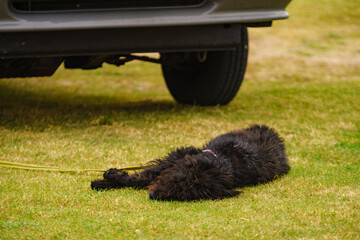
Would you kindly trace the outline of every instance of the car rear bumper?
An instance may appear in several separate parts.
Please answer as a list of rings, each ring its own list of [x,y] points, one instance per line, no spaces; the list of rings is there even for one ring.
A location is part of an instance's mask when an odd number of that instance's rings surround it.
[[[229,24],[227,25],[179,26],[173,27],[124,28],[116,29],[76,30],[24,32],[6,32],[0,34],[0,59],[38,57],[67,56],[98,55],[112,55],[145,52],[175,52],[190,51],[213,50],[226,50],[235,48],[241,41],[241,32],[242,24]]]
[[[285,8],[291,0],[206,0],[200,4],[192,6],[162,7],[139,7],[125,8],[80,10],[82,11],[70,10],[22,11],[13,7],[12,0],[2,0],[0,3],[0,32],[8,32],[58,30],[92,29],[107,28],[128,28],[151,27],[183,26],[190,25],[200,25],[234,23],[265,22],[274,20],[288,18]],[[46,0],[50,2],[53,0]]]

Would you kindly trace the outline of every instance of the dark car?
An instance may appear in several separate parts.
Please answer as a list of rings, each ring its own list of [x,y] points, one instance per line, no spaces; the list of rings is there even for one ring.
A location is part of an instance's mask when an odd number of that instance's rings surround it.
[[[106,63],[119,66],[136,59],[160,63],[166,83],[173,97],[179,102],[188,104],[209,105],[226,104],[232,100],[239,89],[243,79],[247,63],[248,47],[247,27],[270,27],[273,20],[288,18],[285,8],[291,0],[119,0],[0,0],[0,78],[16,77],[49,76],[53,74],[62,62],[66,68],[96,69]],[[132,55],[132,53],[160,52],[160,59]]]

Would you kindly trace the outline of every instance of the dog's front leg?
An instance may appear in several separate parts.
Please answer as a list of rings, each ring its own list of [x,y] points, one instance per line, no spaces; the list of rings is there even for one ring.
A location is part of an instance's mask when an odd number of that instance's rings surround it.
[[[91,182],[91,188],[96,190],[107,189],[119,188],[128,187],[133,187],[135,182],[133,178],[136,177],[130,175],[126,172],[112,168],[108,170],[103,174],[104,180],[96,180]]]
[[[127,172],[112,168],[108,170],[103,174],[104,180],[96,180],[91,182],[91,188],[96,190],[107,189],[119,188],[130,187],[138,188],[139,189],[147,187],[150,183],[157,175],[156,166],[154,167],[147,167],[143,172],[139,173],[128,174]]]
[[[92,181],[91,188],[97,190],[104,189],[121,188],[126,187],[145,188],[151,184],[164,170],[169,168],[176,164],[179,160],[185,156],[199,153],[202,151],[194,147],[189,147],[185,148],[180,148],[176,150],[171,152],[165,157],[161,159],[157,159],[152,161],[146,166],[144,166],[143,170],[139,173],[127,174],[129,173],[113,168],[106,171],[103,176],[105,180],[100,180]]]

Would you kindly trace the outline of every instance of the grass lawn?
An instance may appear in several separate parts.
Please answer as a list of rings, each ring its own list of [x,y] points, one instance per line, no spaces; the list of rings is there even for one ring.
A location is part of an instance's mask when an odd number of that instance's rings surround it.
[[[135,61],[120,68],[106,66],[101,69],[89,71],[59,69],[52,78],[0,79],[0,160],[79,169],[121,167],[138,164],[162,156],[175,147],[186,145],[198,146],[221,133],[259,123],[274,127],[285,140],[292,170],[284,177],[268,184],[245,188],[239,197],[215,201],[181,202],[166,202],[150,201],[145,190],[122,189],[114,191],[98,192],[90,190],[90,181],[99,177],[101,173],[66,173],[17,170],[0,168],[0,239],[121,239],[126,237],[142,239],[360,239],[360,16],[360,2],[356,0],[322,0],[316,1],[298,0],[291,3],[288,10],[291,15],[289,20],[275,22],[272,28],[250,29],[250,49],[249,62],[245,80],[236,98],[228,106],[210,107],[190,107],[176,104],[167,91],[159,66]]]

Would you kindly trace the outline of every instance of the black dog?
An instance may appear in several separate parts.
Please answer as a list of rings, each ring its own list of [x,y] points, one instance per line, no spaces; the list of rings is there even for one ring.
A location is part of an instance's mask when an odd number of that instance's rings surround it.
[[[255,125],[247,129],[232,132],[219,136],[212,140],[201,149],[193,147],[181,148],[168,154],[166,157],[152,161],[148,165],[143,167],[143,171],[139,173],[135,173],[130,175],[126,172],[115,169],[109,169],[104,174],[104,180],[96,180],[91,183],[91,187],[96,190],[129,187],[134,187],[139,189],[148,188],[150,199],[169,200],[178,200],[182,201],[204,199],[218,199],[237,195],[241,192],[233,189],[256,184],[269,182],[279,176],[287,173],[290,169],[286,155],[283,141],[275,131],[265,126]]]

